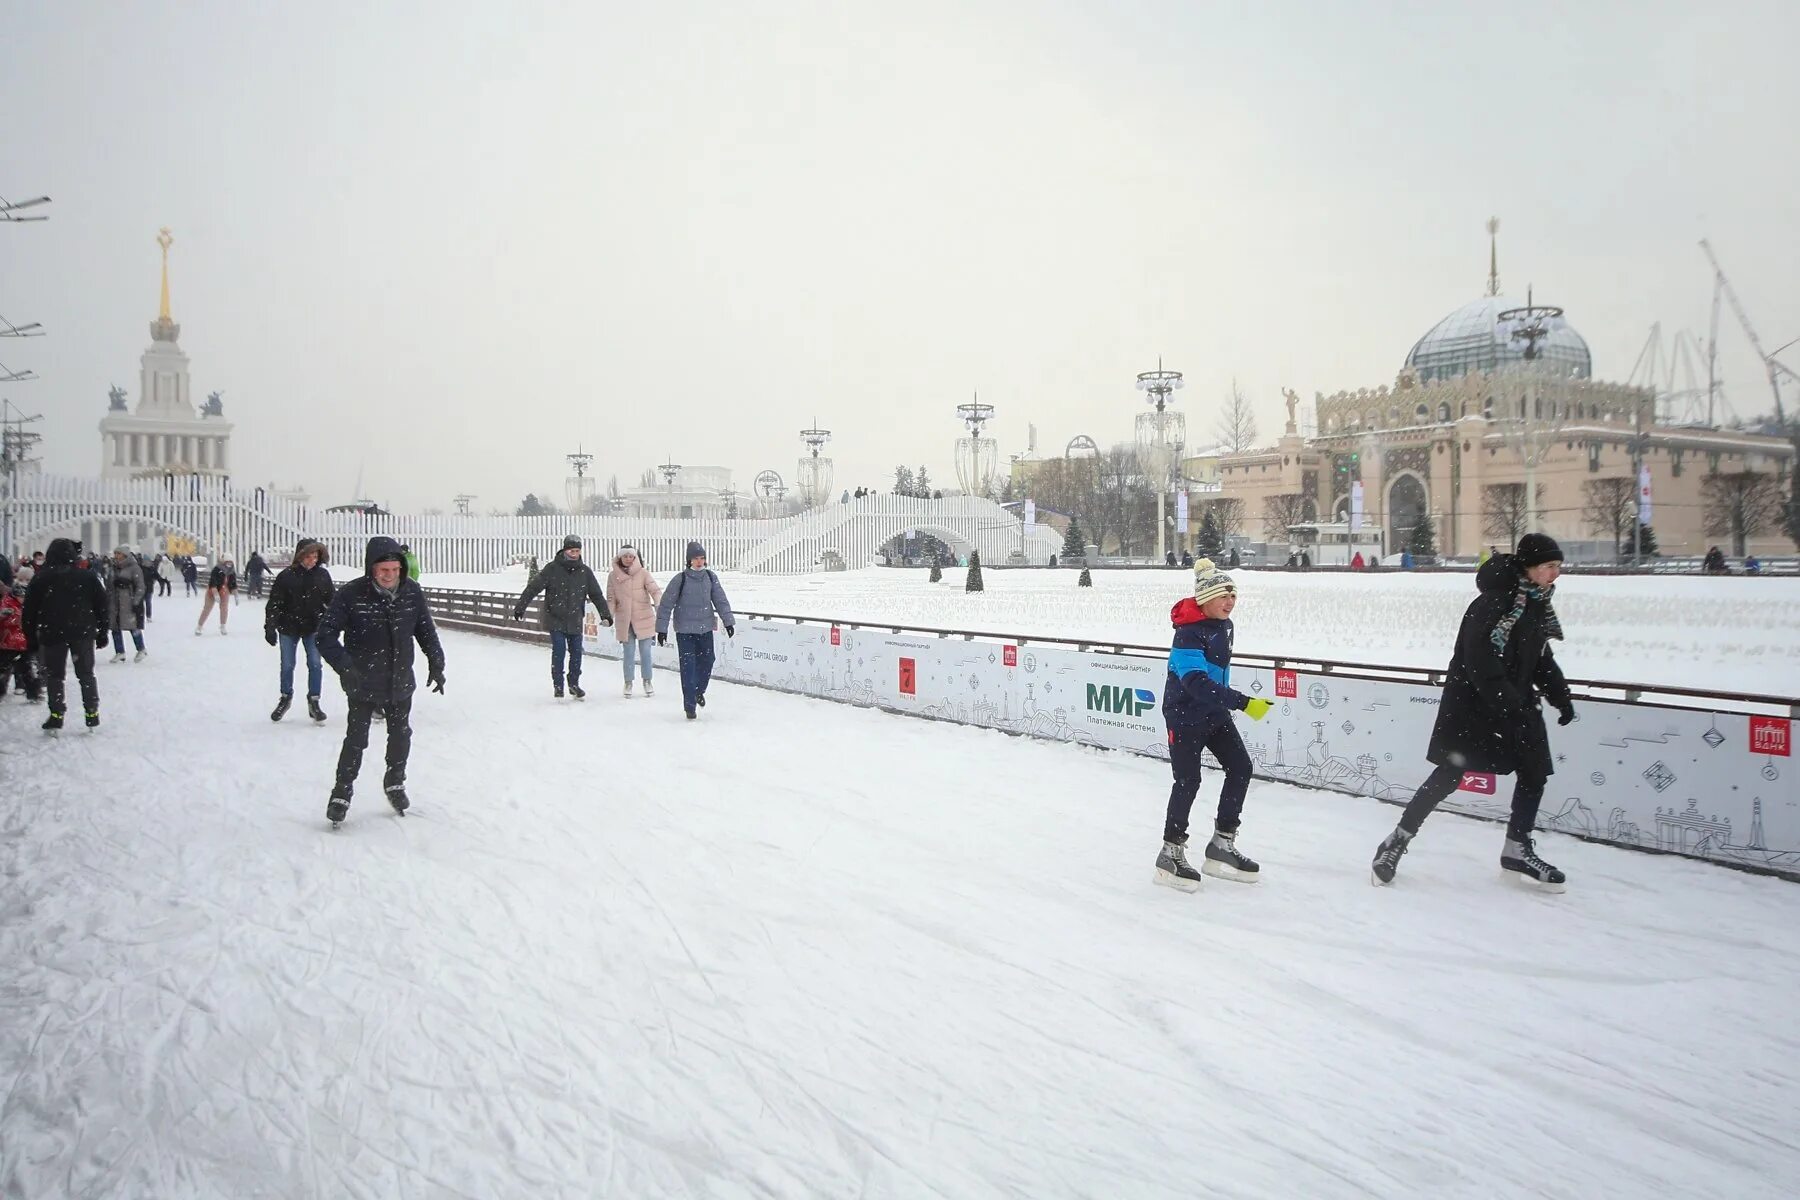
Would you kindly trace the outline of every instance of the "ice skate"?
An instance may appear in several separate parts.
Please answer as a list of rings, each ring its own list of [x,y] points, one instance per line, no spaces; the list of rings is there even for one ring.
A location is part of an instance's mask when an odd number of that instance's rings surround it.
[[[318,696],[307,696],[308,715],[314,722],[324,722],[328,715],[321,709]]]
[[[410,806],[410,802],[405,791],[404,784],[397,783],[385,786],[384,792],[389,803],[397,815],[404,816]]]
[[[561,684],[553,685],[553,698],[558,699],[564,698],[564,690]]]
[[[695,709],[690,707],[685,709],[685,713],[686,719],[692,721],[697,719],[697,713]]]
[[[101,721],[98,712],[90,710],[84,713],[86,727],[90,730],[97,729]]]
[[[571,680],[568,685],[568,691],[573,698],[580,700],[585,698],[586,693],[577,683]]]
[[[623,686],[623,697],[628,699],[633,697],[633,681],[626,681]]]
[[[280,722],[288,711],[292,702],[292,696],[288,694],[279,695],[277,704],[270,715],[271,722]]]
[[[1157,858],[1153,883],[1190,893],[1198,891],[1202,884],[1202,873],[1194,870],[1185,859],[1185,839],[1181,842],[1165,840]]]
[[[334,792],[327,803],[326,818],[334,829],[338,827],[347,816],[350,800],[348,796]]]
[[[122,652],[116,652],[108,661],[114,664],[126,662],[126,655]]]
[[[197,627],[194,631],[194,635],[197,637],[203,636],[203,632],[201,628]]]
[[[1396,874],[1399,860],[1406,853],[1413,835],[1397,826],[1379,846],[1372,863],[1372,883],[1378,886],[1390,885]]]
[[[1532,838],[1519,840],[1507,839],[1500,860],[1501,871],[1525,883],[1549,892],[1560,893],[1565,892],[1566,876],[1563,872],[1537,855]]]
[[[1259,864],[1235,848],[1235,834],[1216,831],[1205,847],[1202,871],[1206,874],[1218,878],[1237,882],[1254,883],[1259,879]]]
[[[64,726],[64,713],[52,711],[41,727],[46,733],[54,734],[60,732]]]
[[[696,697],[696,703],[698,707],[704,708],[706,705],[706,698],[703,692]]]
[[[147,656],[147,650],[143,649],[138,649],[133,658],[134,663],[142,662]]]
[[[650,680],[646,679],[643,686],[643,696],[647,698],[655,696],[654,687]]]

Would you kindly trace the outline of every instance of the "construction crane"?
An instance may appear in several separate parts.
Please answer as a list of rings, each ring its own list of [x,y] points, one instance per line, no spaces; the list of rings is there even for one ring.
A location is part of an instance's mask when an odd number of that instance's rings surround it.
[[[1782,376],[1787,375],[1800,381],[1800,377],[1770,354],[1765,352],[1744,308],[1723,270],[1712,248],[1705,238],[1698,243],[1705,253],[1715,272],[1714,342],[1716,343],[1717,303],[1720,293],[1729,302],[1755,353],[1764,366],[1773,394],[1775,422],[1782,427],[1786,424],[1781,395]]]

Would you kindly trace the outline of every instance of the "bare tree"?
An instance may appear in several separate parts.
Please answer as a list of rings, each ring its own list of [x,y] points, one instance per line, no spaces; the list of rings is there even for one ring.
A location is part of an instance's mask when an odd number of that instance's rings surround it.
[[[1709,537],[1729,537],[1733,545],[1732,554],[1740,556],[1745,554],[1748,540],[1781,527],[1787,509],[1780,487],[1773,476],[1745,471],[1710,476],[1702,482],[1701,495],[1704,506],[1704,530]]]
[[[1230,397],[1221,413],[1217,434],[1224,448],[1231,453],[1240,453],[1255,446],[1258,433],[1254,409],[1249,401],[1240,390],[1234,377]]]
[[[1611,537],[1616,561],[1620,558],[1622,549],[1633,529],[1637,514],[1638,500],[1636,483],[1628,477],[1610,477],[1590,480],[1584,483],[1583,521],[1588,531],[1599,537]]]
[[[1482,490],[1482,512],[1485,535],[1502,543],[1509,552],[1528,530],[1534,507],[1527,502],[1526,487],[1524,483],[1486,485]],[[1541,505],[1545,488],[1539,484],[1536,489],[1536,497]]]
[[[1308,498],[1302,493],[1284,493],[1265,497],[1263,518],[1265,538],[1287,542],[1289,527],[1303,522],[1306,512]]]

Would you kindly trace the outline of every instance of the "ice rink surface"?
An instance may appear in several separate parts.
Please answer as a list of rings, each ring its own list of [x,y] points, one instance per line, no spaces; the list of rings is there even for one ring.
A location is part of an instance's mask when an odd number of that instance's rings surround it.
[[[1539,848],[1572,875],[1566,896],[1536,895],[1498,877],[1499,827],[1441,814],[1424,830],[1391,890],[1369,886],[1367,862],[1397,811],[1365,799],[1253,783],[1241,843],[1265,868],[1256,887],[1210,880],[1192,897],[1150,885],[1169,776],[1154,762],[717,684],[700,722],[682,720],[677,679],[664,670],[655,699],[621,699],[617,663],[591,662],[586,703],[551,701],[543,648],[447,633],[449,694],[416,701],[411,817],[395,818],[380,799],[375,748],[348,823],[334,834],[322,818],[345,705],[328,683],[329,724],[269,720],[277,673],[254,603],[235,611],[231,637],[192,637],[193,601],[159,604],[146,664],[101,665],[103,729],[44,737],[41,706],[0,702],[0,1192],[9,1197],[1313,1197],[1790,1197],[1800,1176],[1799,888],[1789,883],[1546,835]],[[1251,576],[1239,648],[1265,650],[1248,614],[1319,592],[1318,576],[1278,590]],[[1766,626],[1730,636],[1793,653],[1783,584]],[[881,605],[918,573],[836,604]],[[779,594],[754,585],[733,596],[747,610]],[[1456,577],[1418,578],[1420,595],[1448,594]],[[1023,585],[1002,629],[1039,604]],[[1146,577],[1131,611],[1171,588]],[[1582,626],[1578,579],[1563,620]],[[1156,612],[1130,628],[1161,641]],[[1210,775],[1196,817],[1217,797]]]

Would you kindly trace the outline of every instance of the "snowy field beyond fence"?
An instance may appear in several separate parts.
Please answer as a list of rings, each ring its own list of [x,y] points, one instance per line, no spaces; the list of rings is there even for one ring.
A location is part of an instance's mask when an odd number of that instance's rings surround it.
[[[1544,897],[1498,878],[1499,828],[1442,814],[1426,828],[1392,890],[1368,886],[1367,860],[1396,810],[1367,799],[1258,783],[1249,796],[1242,844],[1265,865],[1254,888],[1211,881],[1194,897],[1150,885],[1169,776],[1163,764],[719,683],[700,722],[684,722],[672,674],[653,700],[619,698],[616,663],[593,663],[588,702],[552,702],[541,646],[448,633],[448,693],[417,700],[411,818],[389,816],[377,791],[378,749],[345,828],[329,833],[321,817],[342,727],[343,698],[329,687],[330,724],[270,723],[277,655],[258,639],[259,605],[236,608],[230,638],[191,636],[192,600],[159,602],[144,665],[101,666],[103,729],[45,740],[38,706],[0,702],[0,1195],[75,1197],[1189,1197],[1788,1198],[1800,1173],[1800,1080],[1790,1002],[1800,991],[1800,887],[1546,834],[1539,847],[1572,875],[1568,895]],[[880,573],[846,579],[881,597],[924,576]],[[1217,801],[1209,775],[1196,814]]]
[[[1566,576],[1558,586],[1555,604],[1567,636],[1554,652],[1570,677],[1785,696],[1800,694],[1800,579]],[[742,610],[1032,636],[1168,644],[1170,606],[1191,591],[1191,571],[1095,571],[1093,588],[1077,588],[1077,571],[984,571],[985,592],[964,593],[964,569],[947,570],[941,584],[931,584],[923,570],[871,568],[856,571],[789,576],[724,573],[733,604]],[[1463,610],[1475,594],[1473,576],[1460,574],[1365,574],[1239,570],[1240,601],[1235,614],[1237,652],[1440,669],[1447,663]],[[427,575],[429,586],[505,591],[524,588],[523,569],[486,575]]]

